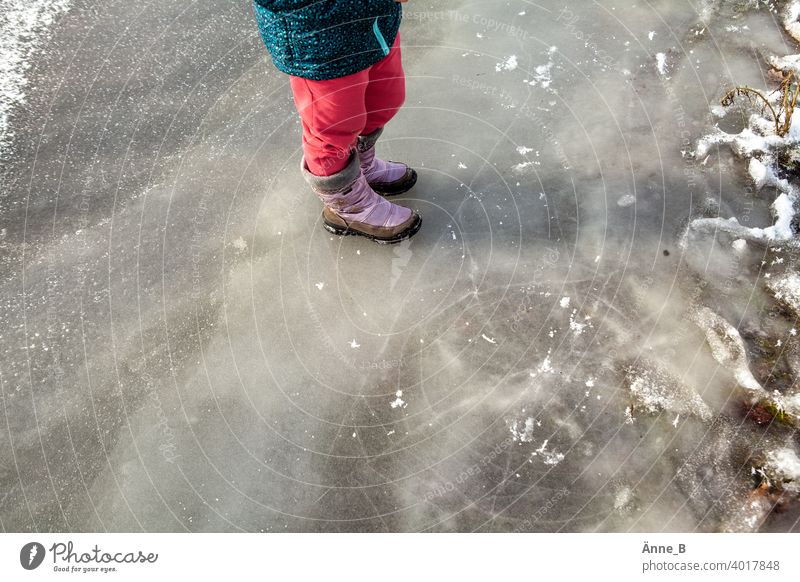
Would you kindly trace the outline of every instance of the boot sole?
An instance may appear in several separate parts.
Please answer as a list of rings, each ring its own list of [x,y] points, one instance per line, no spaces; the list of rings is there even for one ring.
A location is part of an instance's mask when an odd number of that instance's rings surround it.
[[[395,186],[391,183],[385,184],[370,184],[370,187],[377,193],[385,197],[390,197],[408,192],[416,183],[418,178],[416,170],[411,169],[411,174],[408,180],[404,181],[400,184]]]
[[[337,225],[332,224],[323,219],[323,227],[330,233],[340,236],[362,236],[371,240],[379,244],[396,244],[404,241],[410,238],[419,231],[422,223],[421,217],[417,214],[417,220],[408,228],[404,231],[390,238],[383,238],[346,227],[342,227]]]

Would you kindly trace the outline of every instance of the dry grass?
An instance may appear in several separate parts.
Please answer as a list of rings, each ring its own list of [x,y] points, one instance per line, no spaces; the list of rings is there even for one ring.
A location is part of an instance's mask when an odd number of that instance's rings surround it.
[[[745,86],[736,87],[727,92],[720,102],[725,107],[729,107],[735,102],[737,97],[744,97],[753,105],[760,103],[762,116],[768,111],[775,125],[775,131],[778,136],[783,137],[788,134],[791,126],[792,116],[800,94],[800,84],[793,71],[780,71],[780,85],[773,93],[780,92],[780,100],[776,109],[765,95],[758,90]]]

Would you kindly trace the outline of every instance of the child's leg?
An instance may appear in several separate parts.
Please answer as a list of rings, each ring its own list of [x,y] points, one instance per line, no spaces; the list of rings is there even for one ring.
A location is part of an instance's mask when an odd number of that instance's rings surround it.
[[[400,43],[400,34],[398,33],[388,55],[383,59],[368,69],[368,84],[365,92],[366,122],[363,128],[363,134],[369,134],[383,127],[397,112],[405,101],[405,77],[402,65],[402,59]]]
[[[302,120],[304,158],[311,173],[320,176],[329,176],[337,173],[345,168],[358,135],[362,133],[367,119],[365,107],[365,94],[369,81],[368,69],[345,77],[323,81],[316,81],[295,77],[290,78],[295,104]]]
[[[382,132],[384,126],[398,111],[405,99],[405,81],[401,56],[399,33],[388,55],[369,69],[369,83],[365,92],[366,122],[362,135],[358,139],[358,150],[362,171],[371,186],[378,192],[385,195],[393,195],[406,192],[416,183],[417,175],[415,171],[402,163],[384,161],[375,156],[375,144]]]

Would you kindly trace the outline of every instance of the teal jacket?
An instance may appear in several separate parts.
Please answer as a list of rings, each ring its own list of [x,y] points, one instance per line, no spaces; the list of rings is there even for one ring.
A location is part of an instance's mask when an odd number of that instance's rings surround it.
[[[314,80],[325,80],[345,76],[365,69],[377,62],[387,54],[398,32],[402,15],[401,4],[391,0],[254,0],[256,17],[261,35],[277,68],[287,74]]]

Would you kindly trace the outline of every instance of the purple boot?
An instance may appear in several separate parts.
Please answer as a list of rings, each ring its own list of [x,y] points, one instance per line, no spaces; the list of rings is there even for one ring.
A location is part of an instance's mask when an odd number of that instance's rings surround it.
[[[357,149],[360,161],[361,169],[369,184],[377,193],[388,196],[404,193],[412,188],[418,179],[416,171],[401,163],[385,161],[375,157],[375,144],[384,129],[381,128],[367,135],[362,135],[358,137]]]
[[[318,176],[311,173],[303,160],[302,169],[304,177],[324,204],[323,219],[325,229],[338,235],[361,235],[383,244],[397,243],[412,237],[421,227],[421,218],[412,210],[392,203],[378,195],[370,186],[361,170],[358,156],[353,152],[347,166],[336,174],[329,176]]]

